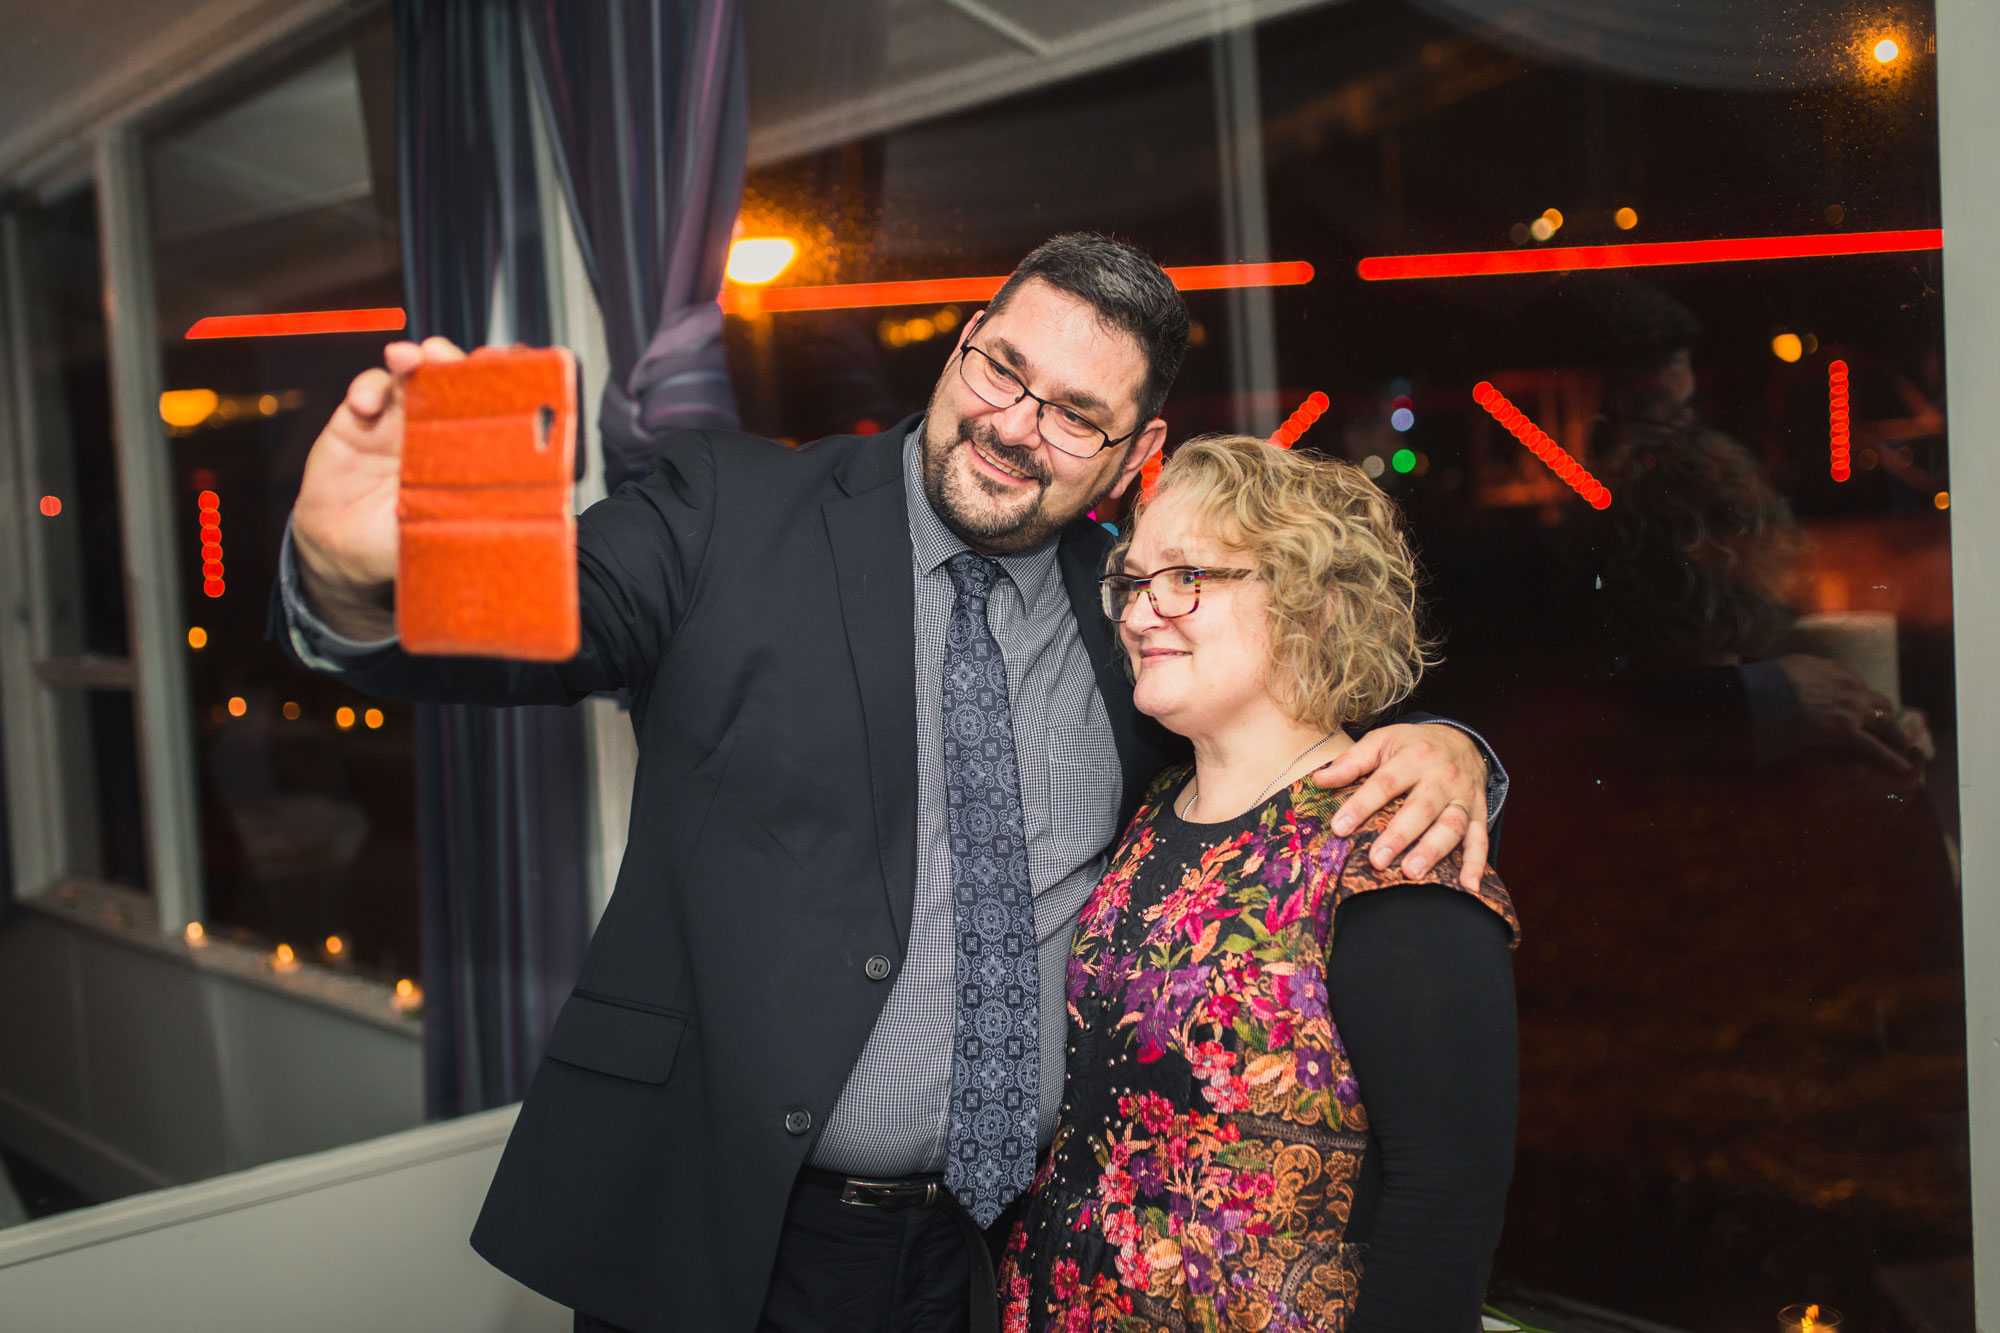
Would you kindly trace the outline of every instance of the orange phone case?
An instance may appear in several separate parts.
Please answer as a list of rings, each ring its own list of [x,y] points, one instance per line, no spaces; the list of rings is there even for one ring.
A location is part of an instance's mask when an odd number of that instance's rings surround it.
[[[401,644],[408,653],[559,661],[574,656],[581,644],[572,488],[577,432],[577,378],[574,357],[562,347],[477,350],[463,361],[422,366],[404,384],[405,433],[398,514],[400,539],[396,609]]]

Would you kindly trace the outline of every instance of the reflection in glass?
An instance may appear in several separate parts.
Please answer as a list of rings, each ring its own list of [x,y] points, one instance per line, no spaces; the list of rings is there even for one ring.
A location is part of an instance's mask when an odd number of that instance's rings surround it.
[[[1523,1074],[1517,1170],[1494,1292],[1555,1322],[1566,1298],[1683,1328],[1765,1327],[1781,1306],[1818,1301],[1858,1327],[1943,1327],[1971,1281],[1963,997],[1957,877],[1949,500],[1937,252],[1387,282],[1361,281],[1356,266],[1373,256],[1935,229],[1939,200],[1929,6],[1717,4],[1633,17],[1634,6],[1563,7],[1561,21],[1488,0],[1351,0],[1262,24],[1254,44],[1269,258],[1311,262],[1313,283],[1272,291],[1282,417],[1312,400],[1327,409],[1292,432],[1294,446],[1349,457],[1398,499],[1413,522],[1447,659],[1419,702],[1484,730],[1513,772],[1499,863],[1519,906]],[[1172,264],[1219,263],[1247,175],[1218,164],[1213,65],[1199,46],[1130,63],[753,171],[745,216],[757,233],[804,237],[800,261],[777,285],[1000,273],[1053,232],[1112,229]],[[935,307],[732,320],[738,373],[772,379],[770,432],[805,439],[918,411],[953,344]],[[1241,332],[1219,296],[1195,293],[1196,342],[1165,413],[1175,440],[1247,418],[1229,370]],[[845,94],[795,82],[778,110],[796,118]]]
[[[233,931],[264,943],[313,941],[312,956],[391,981],[416,967],[416,862],[408,709],[370,706],[334,679],[297,669],[263,634],[277,551],[307,451],[353,375],[376,363],[392,332],[189,339],[190,327],[207,316],[400,307],[389,62],[383,44],[363,42],[307,66],[221,110],[179,126],[150,145],[148,163],[166,391],[159,406],[174,450],[175,512],[188,646],[209,933]],[[343,947],[329,954],[316,943],[338,937]]]

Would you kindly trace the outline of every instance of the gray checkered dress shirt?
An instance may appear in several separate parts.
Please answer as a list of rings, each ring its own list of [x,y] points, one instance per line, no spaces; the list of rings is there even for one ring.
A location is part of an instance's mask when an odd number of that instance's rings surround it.
[[[896,1176],[942,1170],[945,1158],[955,1018],[952,865],[947,835],[941,694],[946,632],[955,594],[944,562],[967,547],[940,522],[923,493],[918,466],[920,424],[904,443],[904,469],[914,577],[918,804],[917,886],[905,965],[816,1149],[814,1165],[848,1174]],[[1114,739],[1051,544],[1034,552],[997,558],[1008,577],[993,588],[987,619],[1006,665],[1035,907],[1040,981],[1040,1138],[1045,1145],[1052,1134],[1061,1099],[1066,1035],[1065,980],[1074,924],[1116,834],[1121,781]]]

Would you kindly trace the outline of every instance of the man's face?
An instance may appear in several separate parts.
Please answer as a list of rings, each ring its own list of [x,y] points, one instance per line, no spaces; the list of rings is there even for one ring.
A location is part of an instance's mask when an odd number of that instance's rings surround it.
[[[927,498],[943,522],[969,546],[990,555],[1027,550],[1052,540],[1061,529],[1103,499],[1122,493],[1164,440],[1165,422],[1140,420],[1139,398],[1147,366],[1137,339],[1103,323],[1087,303],[1038,280],[1026,283],[1000,312],[969,323],[930,400],[921,447],[921,472]],[[995,408],[972,391],[960,371],[967,342],[1013,374],[1028,390],[1097,424],[1111,439],[1134,438],[1088,458],[1077,458],[1054,447],[1041,436],[1035,399],[1025,398],[1008,408]]]

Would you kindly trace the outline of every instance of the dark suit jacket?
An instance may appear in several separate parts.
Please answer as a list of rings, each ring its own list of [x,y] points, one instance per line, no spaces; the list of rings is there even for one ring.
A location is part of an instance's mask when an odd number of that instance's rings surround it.
[[[384,697],[508,704],[574,701],[598,690],[629,688],[639,753],[627,855],[573,995],[560,1013],[472,1238],[493,1264],[553,1299],[633,1329],[751,1330],[760,1310],[790,1189],[865,1044],[902,962],[915,887],[917,788],[911,556],[900,453],[908,423],[877,436],[834,437],[800,450],[722,432],[676,435],[647,479],[592,508],[578,523],[583,651],[557,666],[380,654],[346,673],[355,687]],[[1082,521],[1061,535],[1058,561],[1115,735],[1128,815],[1147,780],[1184,747],[1138,713],[1095,591],[1109,534]],[[887,979],[871,981],[863,967],[878,954],[895,965]]]
[[[751,1331],[762,1306],[790,1190],[873,1028],[903,959],[915,893],[917,793],[913,577],[900,446],[914,419],[878,436],[836,436],[798,450],[728,432],[681,432],[667,441],[651,474],[583,514],[577,527],[583,650],[563,665],[411,657],[391,648],[348,669],[348,682],[381,697],[505,705],[577,701],[595,691],[628,688],[639,756],[627,852],[580,977],[553,1030],[471,1239],[492,1264],[553,1299],[633,1330]],[[1060,535],[1059,565],[1114,733],[1122,777],[1121,824],[1160,767],[1188,756],[1187,744],[1139,713],[1096,591],[1110,535],[1082,520]],[[893,965],[881,981],[864,969],[878,955]]]

